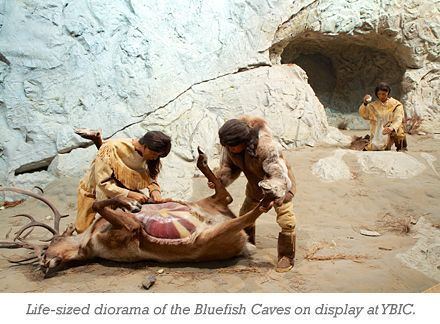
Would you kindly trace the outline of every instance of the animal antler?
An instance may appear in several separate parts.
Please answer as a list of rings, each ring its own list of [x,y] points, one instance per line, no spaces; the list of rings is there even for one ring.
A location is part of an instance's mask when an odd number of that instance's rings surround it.
[[[59,229],[60,219],[64,217],[67,217],[69,215],[61,215],[60,213],[54,205],[44,197],[38,194],[25,190],[17,188],[10,187],[6,187],[4,188],[0,188],[0,191],[10,191],[30,196],[41,201],[47,205],[52,211],[54,215],[54,227],[50,229],[53,234],[59,234]],[[30,219],[34,221],[31,216],[27,215],[24,217],[31,217]],[[43,224],[46,226],[38,225],[39,226],[45,227],[49,225]]]
[[[57,231],[48,225],[44,223],[36,221],[33,217],[27,214],[19,214],[11,217],[25,217],[29,219],[31,221],[19,229],[15,234],[14,241],[20,238],[20,235],[27,229],[35,226],[38,227],[42,227],[48,229],[53,235],[57,235],[58,233]]]
[[[30,233],[34,227],[41,227],[50,231],[54,236],[48,241],[51,241],[54,237],[59,235],[59,227],[60,219],[69,215],[61,215],[60,213],[52,203],[42,196],[29,191],[16,188],[0,188],[0,191],[11,191],[33,197],[45,203],[52,211],[54,215],[54,228],[44,223],[35,220],[31,215],[25,214],[19,214],[11,217],[24,217],[29,219],[30,221],[19,229],[15,234],[13,241],[8,242],[4,241],[0,242],[0,248],[26,248],[34,251],[35,256],[31,257],[26,257],[19,260],[13,260],[8,258],[8,261],[12,263],[25,264],[23,263],[38,259],[41,263],[44,252],[48,246],[48,244],[42,245],[33,244],[25,241],[24,240]],[[25,234],[22,235],[27,229],[32,229]]]
[[[230,204],[233,200],[232,196],[228,192],[223,184],[220,179],[217,178],[209,167],[207,161],[208,160],[206,154],[202,151],[200,147],[198,147],[198,151],[199,155],[197,162],[197,166],[210,182],[214,183],[215,187],[215,193],[212,198],[226,205]]]

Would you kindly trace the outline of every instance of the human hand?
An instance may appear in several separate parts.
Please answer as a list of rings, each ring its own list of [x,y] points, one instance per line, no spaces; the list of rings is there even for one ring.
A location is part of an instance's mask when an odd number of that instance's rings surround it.
[[[215,189],[215,184],[212,182],[208,182],[208,187],[211,189]]]
[[[389,127],[384,127],[383,131],[381,132],[385,135],[387,135],[393,132],[393,129]]]
[[[289,202],[293,199],[294,195],[290,190],[285,194],[283,201],[283,203],[285,203]]]
[[[363,99],[363,103],[366,105],[372,101],[372,99],[371,95],[367,94],[368,95],[365,95]]]
[[[270,205],[264,206],[260,206],[259,209],[261,212],[266,213],[274,206],[275,202],[273,201],[272,201],[268,204]]]
[[[154,190],[150,192],[150,196],[154,203],[159,203],[163,201],[162,196],[161,198],[161,194],[158,190]]]
[[[143,203],[147,203],[149,199],[149,197],[141,193],[133,191],[130,191],[127,196],[127,197],[135,200],[142,204]]]

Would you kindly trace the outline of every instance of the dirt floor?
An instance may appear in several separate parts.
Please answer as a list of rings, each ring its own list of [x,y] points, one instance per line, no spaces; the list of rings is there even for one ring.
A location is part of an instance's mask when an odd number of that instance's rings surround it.
[[[5,292],[421,292],[437,284],[440,276],[440,177],[440,139],[427,135],[416,135],[409,138],[409,154],[427,166],[420,175],[407,179],[390,179],[381,174],[373,175],[362,172],[354,156],[349,154],[343,158],[353,175],[353,179],[325,182],[311,173],[311,166],[319,160],[331,155],[338,148],[329,146],[305,147],[287,152],[287,156],[293,165],[298,187],[294,210],[297,217],[297,255],[294,270],[283,274],[275,272],[277,236],[279,230],[273,211],[262,215],[257,222],[257,250],[250,258],[243,257],[224,262],[214,262],[198,264],[160,264],[148,262],[125,264],[98,260],[63,270],[53,277],[43,280],[41,274],[31,265],[12,266],[5,258],[26,254],[24,251],[3,249],[0,253],[0,291]],[[29,213],[50,224],[51,211],[43,205],[31,199],[16,207],[0,210],[0,238],[11,237],[24,220],[8,217],[20,213]],[[78,179],[66,179],[50,185],[44,194],[63,212],[71,215],[62,220],[62,228],[74,220],[76,198],[75,193]],[[245,178],[241,177],[230,188],[234,201],[231,209],[237,212],[243,199]],[[208,195],[212,192],[207,188],[205,179],[194,178],[194,200]],[[141,284],[145,277],[152,274],[157,276],[156,284],[147,291],[142,288]],[[431,168],[421,156],[421,152],[429,153],[437,159]],[[359,233],[361,229],[375,230],[382,235],[376,237],[364,236]],[[32,235],[36,237],[42,232],[36,229]]]

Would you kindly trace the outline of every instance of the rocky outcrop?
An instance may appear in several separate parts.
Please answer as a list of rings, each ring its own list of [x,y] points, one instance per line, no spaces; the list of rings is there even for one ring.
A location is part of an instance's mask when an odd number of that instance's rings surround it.
[[[418,114],[424,119],[423,128],[432,132],[439,129],[440,117],[438,110],[440,101],[439,52],[440,19],[437,0],[385,1],[322,1],[308,1],[308,5],[292,16],[277,31],[271,51],[272,63],[295,63],[303,67],[309,77],[309,81],[321,102],[332,117],[331,121],[334,126],[345,120],[350,128],[364,128],[365,124],[360,118],[346,113],[356,112],[364,94],[373,92],[375,85],[380,81],[386,81],[392,85],[392,96],[402,101],[408,116]]]
[[[73,134],[73,127],[103,128],[108,136],[123,135],[120,131],[131,125],[141,122],[150,114],[163,109],[196,86],[247,69],[269,64],[268,52],[275,30],[291,11],[290,1],[280,1],[274,4],[263,2],[148,1],[113,0],[99,1],[82,0],[74,1],[45,0],[41,1],[0,1],[0,132],[0,184],[13,183],[16,173],[29,174],[48,169],[51,161],[57,163],[50,170],[59,169],[60,159],[53,160],[59,154],[65,154],[83,146],[84,142]],[[188,149],[178,142],[173,144],[180,159]],[[200,136],[212,140],[216,131],[209,129],[210,135]],[[209,106],[210,98],[206,98],[205,106]],[[182,128],[176,127],[181,134],[186,131]],[[182,168],[186,165],[179,159]],[[220,118],[207,111],[214,118]]]
[[[368,152],[362,152],[339,149],[335,151],[333,155],[321,159],[312,165],[312,173],[324,181],[329,182],[341,180],[348,180],[352,178],[352,173],[357,173],[360,171],[366,174],[371,174],[383,176],[388,178],[407,179],[414,177],[422,173],[426,168],[424,163],[411,155],[399,152],[386,151]],[[355,170],[350,169],[343,159],[346,154],[354,155],[360,168]],[[432,160],[422,155],[429,165]],[[436,172],[434,168],[432,169]]]
[[[395,1],[293,1],[138,1],[122,0],[34,1],[0,1],[0,184],[12,184],[21,178],[44,183],[52,176],[79,176],[93,157],[94,149],[72,132],[74,127],[102,128],[106,137],[138,136],[147,130],[160,129],[173,136],[173,153],[164,160],[163,187],[173,195],[190,196],[189,178],[194,174],[194,159],[197,145],[202,145],[214,159],[218,153],[217,129],[227,119],[244,113],[261,115],[268,119],[278,139],[286,147],[314,144],[322,139],[339,145],[346,140],[334,130],[329,131],[323,103],[335,123],[356,108],[364,92],[371,92],[372,85],[386,74],[393,86],[393,93],[403,101],[409,115],[416,112],[423,116],[425,129],[430,130],[438,126],[438,17],[434,13],[435,1],[411,1],[401,5]],[[353,126],[365,124],[353,117]],[[297,63],[303,70],[297,66],[279,63]]]
[[[195,160],[197,156],[197,147],[201,146],[211,158],[218,158],[219,148],[217,131],[225,120],[244,114],[263,116],[269,120],[274,135],[284,147],[294,147],[317,142],[324,138],[328,128],[323,107],[319,102],[309,85],[305,82],[306,76],[303,70],[297,66],[284,66],[262,67],[226,76],[210,82],[197,85],[168,105],[147,116],[140,122],[132,125],[117,135],[131,137],[149,130],[161,130],[171,135],[173,145],[172,154],[163,160],[164,166],[160,181],[165,191],[179,197],[188,197],[191,193],[190,180],[195,172]]]
[[[331,182],[341,180],[348,180],[352,178],[352,175],[350,169],[346,163],[342,159],[346,152],[342,150],[336,150],[333,155],[322,159],[313,164],[312,169],[312,173],[324,181]]]

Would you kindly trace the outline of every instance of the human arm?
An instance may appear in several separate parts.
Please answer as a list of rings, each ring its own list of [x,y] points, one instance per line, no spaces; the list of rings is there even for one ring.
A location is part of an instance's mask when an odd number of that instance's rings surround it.
[[[397,104],[393,112],[393,115],[391,123],[389,127],[390,128],[395,131],[397,132],[397,131],[402,124],[403,122],[404,116],[404,112],[403,105],[399,102],[397,102]]]
[[[117,196],[121,196],[128,197],[130,190],[119,186],[116,180],[113,176],[113,171],[112,169],[105,159],[101,158],[98,154],[94,162],[94,174],[96,186],[106,197],[111,198]]]
[[[95,162],[95,167],[94,171],[96,186],[106,197],[111,198],[117,196],[121,196],[130,198],[142,203],[148,202],[148,197],[143,194],[139,192],[129,190],[120,186],[116,180],[113,175],[113,171],[105,157],[97,155]]]
[[[226,188],[228,186],[237,179],[241,172],[241,169],[236,166],[232,161],[229,156],[229,155],[225,148],[221,160],[220,165],[218,169],[214,171],[215,176],[220,179],[220,180]],[[214,183],[208,183],[208,187],[212,188],[214,187]]]
[[[359,108],[359,113],[362,118],[366,120],[369,120],[370,118],[370,110],[368,106],[372,99],[370,95],[365,95],[363,99],[363,101]]]
[[[278,147],[274,144],[265,146],[269,148],[264,153],[264,158],[262,162],[262,166],[265,173],[264,179],[262,180],[267,188],[269,188],[276,197],[278,197],[275,203],[279,205],[292,199],[296,191],[296,182],[292,171],[286,160]]]
[[[149,191],[150,196],[153,200],[154,202],[158,203],[163,201],[163,199],[161,195],[161,190],[159,185],[157,181],[158,180],[152,179],[150,184],[149,184],[147,188]]]
[[[129,191],[127,195],[127,197],[135,200],[139,202],[140,203],[147,203],[149,199],[149,197],[148,197],[142,193],[134,191]]]

